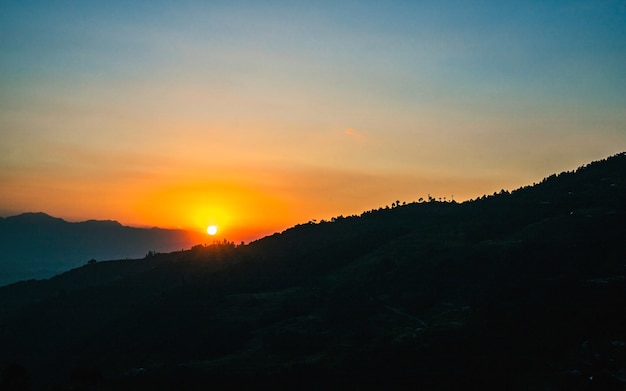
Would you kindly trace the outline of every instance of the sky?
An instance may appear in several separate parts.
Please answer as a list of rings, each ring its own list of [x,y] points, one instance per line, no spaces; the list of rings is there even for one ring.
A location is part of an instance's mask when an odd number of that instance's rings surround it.
[[[626,150],[626,1],[463,1],[459,0],[415,1],[57,1],[4,0],[0,6],[0,217],[38,210],[68,220],[113,219],[127,225],[203,230],[215,223],[224,238],[247,241],[309,221],[354,214],[400,201],[412,202],[429,195],[461,201],[538,182],[550,174],[572,169]]]

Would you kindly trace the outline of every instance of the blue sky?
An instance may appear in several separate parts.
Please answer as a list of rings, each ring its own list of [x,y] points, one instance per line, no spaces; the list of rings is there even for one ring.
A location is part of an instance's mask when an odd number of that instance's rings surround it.
[[[161,219],[141,211],[145,200],[174,188],[194,186],[254,189],[253,194],[274,194],[277,204],[285,205],[283,225],[309,219],[356,212],[400,198],[410,201],[429,194],[455,195],[461,200],[506,188],[514,188],[626,149],[626,3],[617,1],[494,1],[194,2],[109,2],[7,1],[0,9],[0,203],[0,214],[29,210],[41,210],[71,218],[115,218],[135,224],[174,224],[171,217]],[[78,204],[62,201],[68,198],[86,200]],[[256,204],[241,193],[241,203]]]

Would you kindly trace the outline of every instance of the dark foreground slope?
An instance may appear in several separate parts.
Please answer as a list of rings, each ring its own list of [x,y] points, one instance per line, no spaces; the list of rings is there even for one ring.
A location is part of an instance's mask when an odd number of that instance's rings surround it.
[[[239,248],[227,243],[133,261],[101,262],[80,268],[49,280],[18,284],[0,289],[0,363],[5,369],[4,383],[26,379],[33,388],[104,389],[287,389],[368,388],[555,390],[597,389],[622,390],[626,384],[626,155],[622,154],[572,172],[550,177],[538,185],[462,204],[429,202],[367,212],[359,217],[339,218],[332,222],[301,225]]]

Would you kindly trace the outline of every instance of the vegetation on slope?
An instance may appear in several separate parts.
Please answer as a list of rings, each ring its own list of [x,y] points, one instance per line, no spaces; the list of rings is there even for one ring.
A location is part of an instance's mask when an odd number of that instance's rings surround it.
[[[45,281],[33,281],[0,288],[0,365],[6,368],[4,380],[28,377],[34,388],[56,386],[77,389],[196,389],[202,387],[312,389],[334,387],[377,386],[391,388],[457,389],[467,386],[497,389],[623,389],[626,384],[626,279],[625,274],[626,245],[626,154],[621,154],[570,172],[548,177],[540,184],[460,204],[433,200],[365,212],[362,216],[338,217],[329,222],[303,224],[241,247],[227,242],[131,261],[97,262]]]

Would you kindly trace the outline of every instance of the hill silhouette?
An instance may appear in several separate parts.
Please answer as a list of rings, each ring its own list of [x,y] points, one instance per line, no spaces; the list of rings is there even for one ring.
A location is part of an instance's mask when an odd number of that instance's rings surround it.
[[[45,281],[29,281],[0,288],[0,366],[6,369],[4,379],[27,378],[33,388],[102,389],[291,389],[364,388],[449,390],[471,388],[481,389],[622,390],[626,385],[626,206],[626,154],[622,153],[571,171],[545,178],[541,183],[463,203],[430,201],[377,209],[355,216],[334,218],[331,222],[307,223],[242,246],[227,242],[136,260],[102,262],[86,265]]]
[[[168,252],[188,248],[201,242],[199,236],[187,231],[155,228],[148,229],[123,226],[117,221],[99,221],[95,220],[73,223],[40,212],[38,213],[27,213],[0,219],[0,286],[23,280],[48,278],[86,263],[91,259],[100,260],[134,258],[141,258],[149,252]]]

